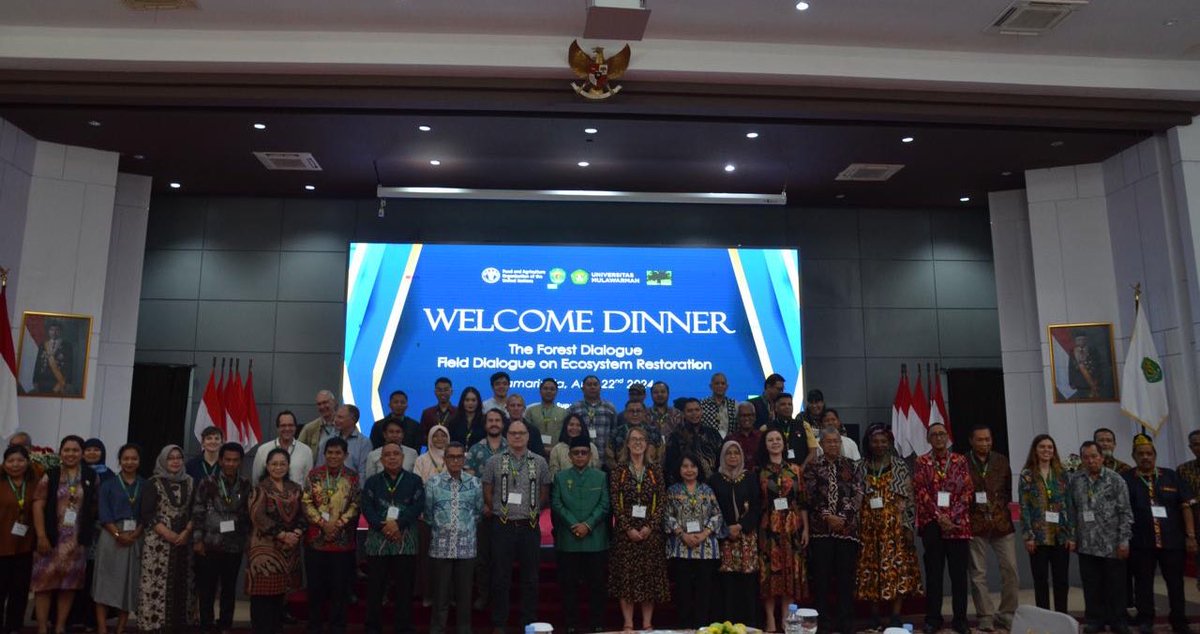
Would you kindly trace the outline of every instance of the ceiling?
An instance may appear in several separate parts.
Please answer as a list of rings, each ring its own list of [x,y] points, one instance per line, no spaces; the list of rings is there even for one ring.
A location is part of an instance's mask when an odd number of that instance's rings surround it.
[[[0,107],[0,114],[39,139],[121,152],[121,171],[153,175],[156,193],[170,193],[168,182],[180,182],[179,193],[286,196],[373,196],[377,185],[525,189],[576,189],[776,193],[787,191],[791,205],[840,205],[898,207],[985,206],[986,192],[1022,187],[1022,170],[1103,160],[1145,137],[1144,132],[862,123],[793,123],[655,118],[609,118],[554,115],[396,114],[369,112],[300,112],[211,109],[20,107]],[[253,157],[252,151],[311,151],[324,169],[314,173],[268,171]],[[833,180],[851,162],[894,163],[907,165],[887,183],[846,183]],[[266,130],[254,130],[253,123],[266,123]]]
[[[1077,11],[1046,37],[1017,37],[983,33],[1012,0],[809,0],[810,10],[797,12],[794,0],[646,0],[652,14],[645,36],[649,39],[832,45],[1156,59],[1200,59],[1200,4],[1194,0],[1095,0]],[[4,0],[0,24],[92,28],[283,30],[578,36],[583,31],[585,0],[509,0],[483,3],[473,0],[199,0],[200,10],[139,12],[126,9],[119,0]]]

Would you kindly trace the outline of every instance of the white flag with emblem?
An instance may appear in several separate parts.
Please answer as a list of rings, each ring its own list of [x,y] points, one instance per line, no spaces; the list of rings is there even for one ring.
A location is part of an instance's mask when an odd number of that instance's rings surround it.
[[[1122,373],[1121,390],[1121,411],[1156,434],[1168,417],[1169,409],[1165,384],[1165,377],[1148,324],[1143,302],[1136,312],[1134,332],[1131,338]]]

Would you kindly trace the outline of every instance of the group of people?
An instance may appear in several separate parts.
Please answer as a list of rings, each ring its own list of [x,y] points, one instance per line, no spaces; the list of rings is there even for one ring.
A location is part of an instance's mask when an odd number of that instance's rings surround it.
[[[494,632],[529,623],[539,621],[538,581],[543,512],[550,516],[567,632],[603,629],[608,596],[618,600],[624,630],[653,629],[655,606],[672,601],[680,628],[723,619],[780,631],[790,602],[817,608],[823,632],[857,632],[853,601],[871,603],[870,627],[897,626],[902,601],[925,594],[927,632],[942,628],[943,573],[950,572],[953,630],[965,634],[968,587],[973,595],[981,630],[1010,626],[1017,602],[1016,533],[1030,556],[1038,605],[1065,611],[1069,552],[1077,553],[1084,583],[1087,630],[1125,632],[1126,572],[1133,577],[1139,626],[1148,628],[1154,617],[1153,578],[1157,566],[1167,582],[1173,628],[1185,632],[1182,571],[1185,552],[1196,552],[1193,492],[1200,483],[1200,431],[1189,439],[1197,459],[1175,471],[1157,466],[1150,437],[1134,437],[1133,468],[1113,457],[1116,435],[1105,429],[1081,447],[1082,469],[1068,473],[1050,436],[1036,437],[1018,479],[1019,523],[1010,514],[1014,480],[1007,458],[992,450],[992,431],[984,424],[969,430],[970,451],[953,453],[945,425],[929,426],[930,453],[908,460],[898,454],[888,425],[874,423],[864,432],[861,452],[819,390],[810,390],[797,417],[781,376],[768,376],[761,395],[740,403],[728,397],[725,375],[713,375],[709,397],[671,400],[667,384],[633,385],[622,409],[602,398],[597,376],[583,379],[583,399],[566,408],[557,404],[558,381],[547,377],[533,406],[508,390],[510,377],[501,371],[492,376],[490,398],[467,386],[454,406],[450,379],[435,381],[435,404],[411,419],[402,390],[389,395],[389,414],[363,435],[358,410],[324,389],[316,395],[317,418],[302,426],[290,410],[276,415],[277,438],[246,452],[214,427],[201,432],[201,453],[188,460],[177,444],[161,448],[149,480],[139,475],[143,451],[132,443],[119,448],[116,472],[107,467],[100,442],[68,436],[59,443],[58,464],[45,470],[30,461],[28,436],[15,435],[3,455],[8,487],[0,487],[0,563],[14,574],[0,575],[1,634],[20,630],[32,589],[39,634],[63,632],[75,596],[91,594],[101,634],[113,616],[120,634],[132,616],[140,630],[231,629],[238,574],[243,573],[255,632],[278,634],[287,620],[286,595],[306,587],[308,632],[343,632],[355,579],[366,570],[366,632],[381,633],[385,599],[393,606],[396,633],[413,632],[413,600],[431,606],[430,632],[445,633],[452,606],[458,633],[471,632],[471,609],[487,611]],[[993,552],[1001,572],[1001,602],[994,607],[986,582],[987,551]],[[514,563],[518,563],[517,600],[511,602]],[[922,539],[924,574],[915,547]]]

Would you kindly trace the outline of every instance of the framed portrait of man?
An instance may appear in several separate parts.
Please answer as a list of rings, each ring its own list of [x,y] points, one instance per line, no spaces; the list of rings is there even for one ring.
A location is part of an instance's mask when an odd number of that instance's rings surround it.
[[[1049,337],[1055,403],[1110,402],[1119,401],[1112,327],[1111,323],[1050,324]]]
[[[91,315],[82,315],[26,311],[23,315],[19,341],[18,364],[18,392],[21,396],[64,398],[84,398],[92,319]]]

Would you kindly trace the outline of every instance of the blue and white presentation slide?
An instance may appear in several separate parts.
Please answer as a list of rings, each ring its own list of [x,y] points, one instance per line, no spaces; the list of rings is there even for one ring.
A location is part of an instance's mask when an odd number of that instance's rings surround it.
[[[739,399],[761,392],[764,377],[775,372],[785,377],[789,391],[803,393],[799,254],[795,249],[695,248],[351,243],[349,253],[344,360],[343,400],[361,408],[363,432],[386,414],[388,393],[400,388],[409,395],[409,416],[433,404],[433,381],[441,375],[453,380],[455,405],[463,388],[473,386],[490,397],[489,376],[502,369],[512,376],[510,391],[522,394],[530,405],[539,402],[538,387],[543,378],[554,377],[559,383],[558,403],[567,405],[581,398],[581,383],[588,374],[600,377],[603,397],[622,408],[629,384],[665,381],[673,397],[710,395],[709,382],[714,371],[728,375],[730,396]]]

